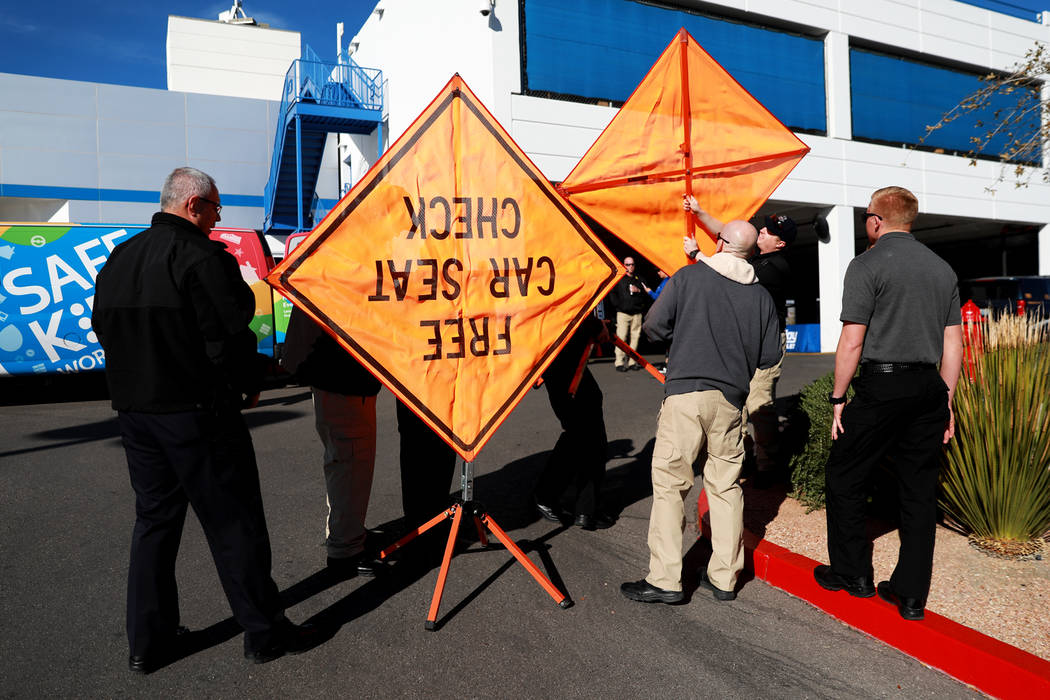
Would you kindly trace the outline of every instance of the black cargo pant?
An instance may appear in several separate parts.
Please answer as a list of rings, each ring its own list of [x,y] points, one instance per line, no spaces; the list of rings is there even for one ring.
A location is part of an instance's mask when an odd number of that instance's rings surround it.
[[[607,437],[603,414],[603,395],[589,368],[585,368],[575,396],[570,396],[569,389],[575,370],[574,365],[570,371],[549,371],[543,375],[551,406],[563,429],[549,457],[535,489],[537,501],[556,506],[571,482],[575,488],[574,510],[577,515],[594,516],[600,508],[600,493],[605,474],[607,455]]]
[[[132,486],[136,494],[136,520],[132,536],[127,597],[127,629],[131,655],[142,656],[163,653],[180,621],[175,566],[188,504],[193,506],[207,539],[217,570],[236,621],[246,630],[245,649],[254,650],[267,646],[280,631],[284,608],[271,575],[271,550],[264,514],[256,461],[250,435],[240,413],[236,411],[199,411],[159,414],[119,411],[119,420]]]
[[[413,527],[422,524],[440,513],[451,504],[450,491],[455,470],[457,453],[405,404],[399,398],[396,403],[396,411],[400,442],[400,470],[403,506],[406,526]]]
[[[844,409],[842,416],[843,433],[833,442],[826,469],[827,519],[830,566],[836,573],[849,577],[872,576],[871,554],[865,528],[866,482],[872,470],[887,459],[897,482],[900,512],[900,545],[897,565],[889,581],[899,596],[926,599],[931,577],[937,513],[938,459],[949,416],[946,386],[935,369],[865,376],[853,379],[855,397]]]

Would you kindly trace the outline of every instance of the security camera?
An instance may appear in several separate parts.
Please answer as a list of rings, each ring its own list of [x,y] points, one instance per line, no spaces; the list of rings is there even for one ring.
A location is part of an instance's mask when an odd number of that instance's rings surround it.
[[[478,10],[482,16],[488,16],[492,11],[494,4],[493,0],[480,0]]]

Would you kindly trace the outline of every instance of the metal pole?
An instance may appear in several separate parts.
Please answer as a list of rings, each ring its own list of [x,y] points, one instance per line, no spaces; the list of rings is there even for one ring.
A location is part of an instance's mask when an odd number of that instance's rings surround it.
[[[296,172],[297,210],[297,230],[303,230],[303,203],[302,180],[302,159],[301,136],[301,119],[298,112],[295,117],[296,129]]]
[[[473,475],[472,462],[464,460],[462,464],[461,473],[461,498],[464,503],[471,501],[473,497]]]

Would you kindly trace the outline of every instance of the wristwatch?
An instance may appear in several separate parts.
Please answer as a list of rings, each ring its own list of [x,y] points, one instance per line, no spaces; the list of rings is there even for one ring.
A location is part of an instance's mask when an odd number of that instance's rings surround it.
[[[834,397],[833,392],[829,392],[828,397],[828,402],[833,405],[843,404],[847,402],[847,397],[844,395],[840,397]]]

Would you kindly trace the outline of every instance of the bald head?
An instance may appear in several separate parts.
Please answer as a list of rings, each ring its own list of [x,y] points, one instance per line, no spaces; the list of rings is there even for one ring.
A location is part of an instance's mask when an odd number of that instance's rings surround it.
[[[719,235],[723,241],[722,251],[741,258],[748,258],[754,250],[758,236],[757,230],[748,222],[740,220],[734,220],[726,223]]]

